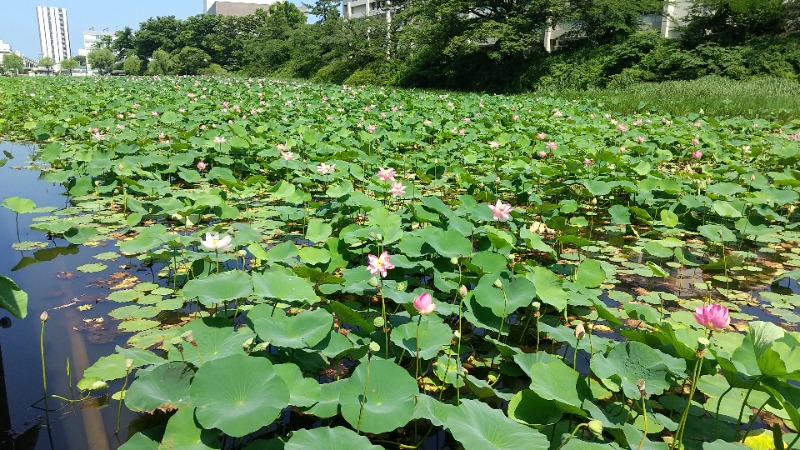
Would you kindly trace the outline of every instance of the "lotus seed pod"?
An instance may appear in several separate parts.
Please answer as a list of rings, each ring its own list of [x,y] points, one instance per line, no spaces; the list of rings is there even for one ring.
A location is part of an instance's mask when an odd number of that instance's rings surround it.
[[[494,286],[501,289],[503,288],[503,284],[501,279],[497,279],[494,283]]]
[[[373,341],[369,343],[369,348],[371,352],[375,353],[379,352],[381,348],[380,344],[374,341]]]
[[[373,277],[368,280],[368,284],[373,287],[377,287],[379,284],[378,278],[377,277]]]
[[[458,258],[456,257],[452,257],[450,260],[451,264],[456,265],[458,264]]]
[[[405,290],[407,286],[407,282],[403,281],[404,282],[397,283],[396,288],[399,291],[405,291]]]
[[[385,323],[384,319],[381,317],[377,317],[373,320],[373,324],[376,328],[380,328],[384,327]]]
[[[599,438],[602,436],[603,430],[603,426],[601,421],[597,420],[592,420],[588,422],[588,427],[591,432],[597,437]]]

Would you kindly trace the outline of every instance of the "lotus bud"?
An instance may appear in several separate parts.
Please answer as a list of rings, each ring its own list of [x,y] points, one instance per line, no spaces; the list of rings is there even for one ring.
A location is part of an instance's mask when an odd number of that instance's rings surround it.
[[[647,396],[646,395],[646,388],[645,381],[642,379],[638,379],[636,383],[638,390],[639,388],[640,394],[643,397]]]
[[[126,358],[128,359],[125,359],[125,365],[126,371],[130,371],[132,369],[134,362],[134,360],[130,358]]]
[[[588,322],[586,326],[586,330],[591,334],[592,333],[594,328],[594,324],[592,322]]]
[[[180,337],[176,337],[171,339],[170,343],[174,346],[181,352],[183,351],[182,340]]]
[[[377,277],[373,277],[368,280],[368,284],[373,287],[377,287],[379,284],[378,278]]]
[[[579,322],[574,331],[575,337],[579,340],[580,340],[584,337],[586,332],[585,329],[583,322]]]
[[[381,317],[376,317],[373,321],[373,325],[377,328],[381,328],[385,326],[385,322],[383,318]]]
[[[501,279],[497,279],[494,283],[494,286],[500,289],[504,288],[503,287],[503,284]]]
[[[381,348],[380,344],[374,341],[371,341],[369,345],[369,350],[374,353],[375,353],[379,352]]]
[[[458,258],[456,257],[454,257],[450,259],[451,264],[456,265],[458,264]]]
[[[467,288],[465,285],[461,285],[458,292],[461,297],[463,298],[467,296],[468,292]]]
[[[43,311],[40,316],[40,320],[43,322],[45,322],[49,319],[49,315],[47,311]]]
[[[596,436],[597,438],[601,438],[602,436],[603,430],[603,426],[601,421],[599,420],[590,420],[588,423],[588,428],[592,434]]]

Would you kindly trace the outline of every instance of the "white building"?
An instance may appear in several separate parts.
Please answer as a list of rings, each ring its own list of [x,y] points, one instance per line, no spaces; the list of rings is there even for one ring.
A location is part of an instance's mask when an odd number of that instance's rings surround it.
[[[41,57],[51,57],[57,65],[62,61],[71,57],[71,48],[69,38],[69,34],[67,12],[65,8],[36,6],[40,39]]]
[[[356,19],[371,16],[384,16],[389,22],[391,19],[391,0],[343,0],[342,5],[342,15],[344,19]]]
[[[107,30],[107,28],[101,31],[97,31],[92,28],[83,32],[83,48],[78,50],[78,54],[82,56],[87,56],[90,51],[96,49],[99,42],[108,35],[112,41],[116,38],[115,32]]]
[[[231,0],[227,1],[213,0],[204,0],[204,13],[214,15],[243,16],[253,14],[259,9],[267,11],[272,4],[281,0]]]
[[[0,40],[0,64],[2,64],[5,55],[14,54],[22,58],[24,67],[26,69],[33,69],[37,67],[36,62],[29,58],[25,56],[19,51],[13,51],[11,45],[6,43],[2,40]]]

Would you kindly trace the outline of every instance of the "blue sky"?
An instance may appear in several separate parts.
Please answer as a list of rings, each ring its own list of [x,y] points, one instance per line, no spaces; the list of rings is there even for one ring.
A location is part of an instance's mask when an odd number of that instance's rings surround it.
[[[93,27],[97,30],[107,29],[114,31],[128,26],[135,30],[139,28],[140,23],[152,17],[172,15],[181,20],[203,12],[204,0],[3,0],[2,5],[2,19],[0,19],[0,39],[11,45],[13,50],[18,50],[28,57],[38,61],[40,50],[35,6],[47,6],[67,8],[70,43],[74,56],[83,45],[83,32]]]

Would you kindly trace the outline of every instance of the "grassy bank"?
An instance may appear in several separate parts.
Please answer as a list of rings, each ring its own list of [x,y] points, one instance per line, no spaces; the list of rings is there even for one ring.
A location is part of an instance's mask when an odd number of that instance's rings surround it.
[[[660,114],[685,115],[702,111],[709,115],[740,116],[754,118],[766,118],[789,121],[800,116],[800,83],[792,80],[776,78],[761,78],[744,81],[736,81],[721,77],[713,76],[689,81],[672,81],[657,83],[639,83],[623,88],[612,89],[566,90],[551,92],[550,95],[572,99],[581,99],[593,101],[602,108],[624,113],[651,111]]]

